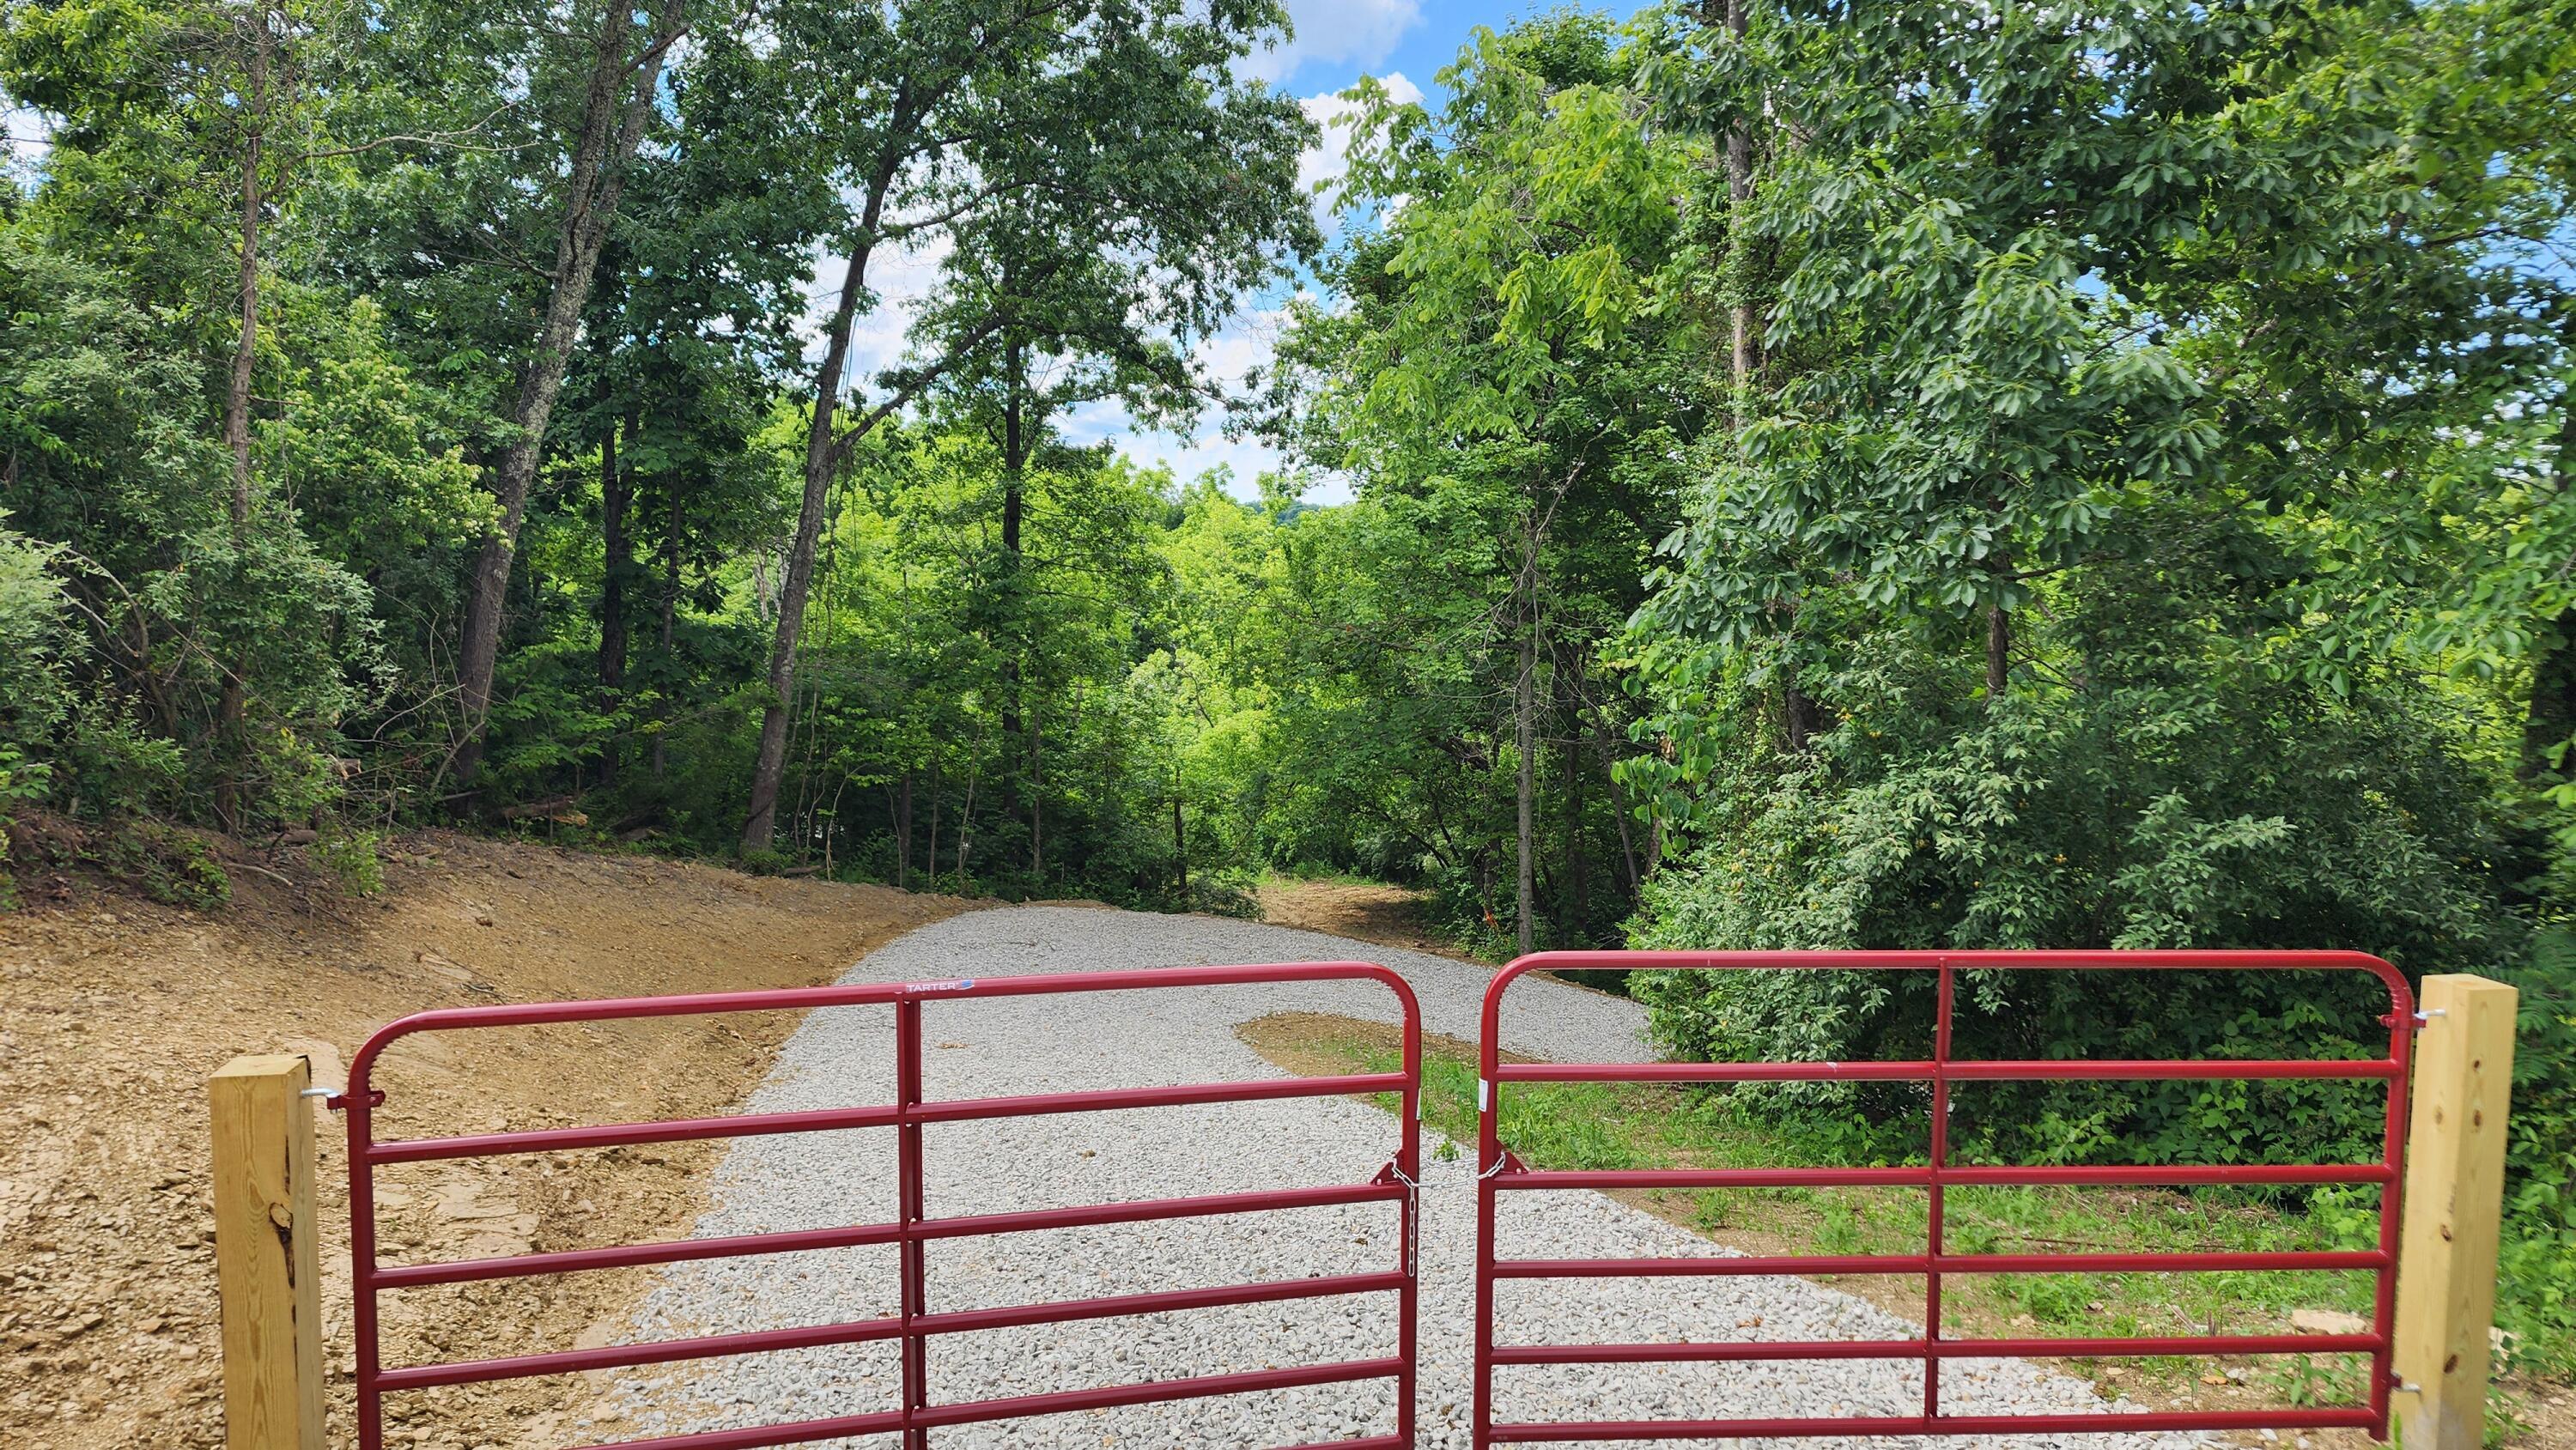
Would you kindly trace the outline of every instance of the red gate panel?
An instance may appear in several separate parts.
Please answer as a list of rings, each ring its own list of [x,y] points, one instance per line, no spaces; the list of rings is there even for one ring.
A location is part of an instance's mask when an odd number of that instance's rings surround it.
[[[618,1443],[657,1450],[749,1450],[867,1434],[899,1434],[907,1450],[925,1450],[936,1427],[1335,1383],[1390,1379],[1396,1388],[1396,1433],[1328,1442],[1352,1450],[1410,1450],[1414,1437],[1418,1277],[1420,1013],[1413,991],[1396,972],[1370,963],[1336,962],[1154,969],[445,1009],[408,1016],[374,1033],[352,1060],[348,1090],[329,1103],[346,1113],[350,1154],[356,1400],[361,1450],[383,1450],[383,1400],[388,1393],[793,1349],[889,1341],[901,1343],[901,1396],[894,1406],[826,1419]],[[864,1005],[892,1004],[896,1019],[892,1101],[882,1105],[376,1142],[371,1113],[386,1100],[369,1078],[385,1047],[422,1032]],[[892,1128],[897,1135],[898,1208],[895,1222],[405,1265],[378,1264],[373,1175],[379,1165],[852,1128]],[[1323,981],[1371,980],[1393,991],[1402,1011],[1403,1059],[1397,1072],[927,1101],[922,1092],[921,1004],[1014,996]],[[924,1200],[922,1125],[1054,1114],[1383,1092],[1400,1094],[1399,1141],[1383,1170],[1361,1183],[930,1218]],[[898,1245],[898,1312],[865,1320],[462,1362],[385,1367],[380,1360],[379,1297],[389,1291],[516,1277],[866,1245]],[[932,1240],[1376,1202],[1399,1205],[1399,1263],[1380,1271],[938,1313],[929,1313],[923,1245]],[[926,1392],[928,1343],[934,1336],[1150,1313],[1376,1293],[1397,1295],[1397,1343],[1388,1357],[932,1405]]]
[[[1653,1438],[2032,1433],[2357,1427],[2385,1439],[2409,1056],[2417,1020],[2409,984],[2390,963],[2350,952],[2099,951],[2091,952],[1551,952],[1522,957],[1494,977],[1484,998],[1481,1035],[1473,1418],[1475,1450],[1498,1444]],[[1515,978],[1543,970],[1889,970],[1937,974],[1933,1057],[1922,1061],[1694,1063],[1500,1063],[1498,1046],[1502,1001]],[[1951,1050],[1956,973],[1992,970],[2334,970],[2376,975],[2389,991],[2389,1050],[2382,1058],[2302,1060],[2032,1061],[1956,1059]],[[2140,1079],[2372,1079],[2387,1083],[2384,1157],[2359,1164],[2124,1166],[1968,1166],[1949,1163],[1950,1084],[1958,1082]],[[1898,1081],[1928,1084],[1930,1148],[1923,1166],[1690,1170],[1532,1171],[1502,1145],[1497,1122],[1504,1084],[1557,1082],[1817,1082]],[[1500,1195],[1533,1190],[1905,1186],[1929,1193],[1928,1238],[1921,1254],[1641,1259],[1497,1259],[1495,1226]],[[2358,1252],[1951,1254],[1944,1245],[1943,1191],[1951,1185],[2207,1185],[2376,1184],[2383,1195],[2377,1248]],[[1788,1274],[1920,1275],[1925,1281],[1925,1330],[1919,1339],[1816,1343],[1762,1342],[1506,1345],[1494,1343],[1495,1286],[1502,1280]],[[1945,1275],[2197,1270],[2368,1270],[2376,1276],[2375,1310],[2367,1334],[1953,1340],[1940,1332]],[[1814,1359],[1920,1360],[1925,1380],[1920,1414],[1855,1418],[1723,1418],[1629,1422],[1494,1423],[1493,1378],[1496,1366],[1804,1360]],[[1944,1414],[1940,1405],[1941,1364],[1948,1359],[2044,1356],[2124,1356],[2351,1352],[2371,1357],[2367,1404],[2250,1411],[1989,1415]]]

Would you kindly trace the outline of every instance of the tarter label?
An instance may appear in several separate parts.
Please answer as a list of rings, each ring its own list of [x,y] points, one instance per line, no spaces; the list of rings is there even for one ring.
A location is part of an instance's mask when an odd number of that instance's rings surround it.
[[[969,990],[975,985],[975,979],[948,979],[905,983],[905,990],[909,993],[959,992]]]

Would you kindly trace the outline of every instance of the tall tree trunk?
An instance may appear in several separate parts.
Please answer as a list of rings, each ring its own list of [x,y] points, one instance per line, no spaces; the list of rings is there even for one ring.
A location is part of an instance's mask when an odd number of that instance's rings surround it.
[[[1021,558],[1025,499],[1025,470],[1028,454],[1024,384],[1024,343],[1014,334],[1005,344],[1006,391],[1003,434],[1003,465],[1004,495],[1000,540],[1007,570],[1015,573]]]
[[[2532,689],[2526,712],[2517,777],[2528,785],[2576,777],[2576,750],[2554,766],[2549,756],[2576,734],[2576,607],[2563,611],[2537,645],[2532,664]],[[2562,495],[2576,488],[2576,409],[2562,399],[2562,419],[2552,470],[2557,491]]]
[[[1985,646],[1985,678],[1988,708],[1992,709],[2003,701],[2008,684],[2011,631],[2009,616],[1999,599],[1988,607]]]
[[[1626,801],[1614,774],[1614,751],[1607,711],[1595,711],[1595,743],[1600,765],[1609,784],[1624,866],[1627,897],[1632,904],[1638,900],[1641,886],[1638,861]]]
[[[1523,603],[1515,699],[1515,719],[1517,750],[1516,815],[1517,872],[1517,947],[1524,956],[1534,948],[1535,877],[1534,803],[1535,791],[1535,683],[1538,635],[1538,605],[1535,508],[1524,524]]]
[[[249,544],[252,504],[252,447],[250,415],[260,299],[259,278],[261,225],[265,204],[260,173],[269,118],[270,78],[274,39],[266,6],[261,4],[242,23],[250,32],[245,53],[245,108],[240,177],[239,293],[240,323],[226,394],[223,427],[231,458],[229,516],[237,564]],[[235,650],[219,691],[216,748],[220,760],[213,810],[219,827],[230,833],[241,829],[239,770],[244,741],[246,651]]]
[[[894,810],[898,889],[908,889],[913,827],[913,796],[914,774],[910,767],[901,772]]]
[[[1174,841],[1177,891],[1180,903],[1185,905],[1188,897],[1189,879],[1180,773],[1175,767],[1172,797],[1172,824]]]
[[[937,885],[941,818],[944,798],[940,788],[940,774],[935,759],[931,767],[929,786],[932,800],[927,846],[925,858],[933,887]]]
[[[459,786],[471,791],[479,771],[516,539],[602,247],[621,196],[626,169],[648,125],[667,54],[686,27],[684,0],[655,0],[641,55],[628,56],[634,11],[609,6],[598,35],[566,187],[565,212],[559,225],[547,307],[510,416],[516,432],[495,474],[494,491],[500,514],[495,530],[482,540],[471,578],[459,667],[464,730],[453,760]]]
[[[632,487],[619,459],[619,420],[612,418],[601,443],[601,467],[603,563],[598,674],[612,709],[623,692],[628,661],[627,584],[635,568],[627,526]],[[615,779],[620,750],[614,739],[605,748],[600,766],[603,785]]]
[[[1030,749],[1031,789],[1029,801],[1031,871],[1033,876],[1042,878],[1044,873],[1043,820],[1044,777],[1043,732],[1038,716],[1033,713],[1030,718]]]
[[[2523,746],[2516,775],[2526,783],[2539,784],[2576,775],[2576,750],[2554,764],[2550,756],[2576,734],[2576,608],[2562,613],[2554,623],[2555,640],[2544,640],[2534,656],[2532,688],[2524,725]]]
[[[1756,315],[1748,279],[1743,275],[1750,261],[1750,246],[1742,237],[1753,195],[1752,118],[1739,112],[1729,129],[1724,147],[1730,205],[1728,226],[1736,295],[1730,313],[1731,375],[1735,397],[1734,418],[1739,430],[1747,423],[1753,374],[1760,364],[1759,343],[1755,334]],[[1746,0],[1726,0],[1724,22],[1731,35],[1740,41],[1747,32]]]
[[[999,595],[1004,613],[999,625],[1003,638],[1001,720],[1005,742],[1019,742],[1025,737],[1022,658],[1027,613],[1022,592],[1023,535],[1028,447],[1024,341],[1014,333],[1004,343],[1005,391],[1002,448],[1003,505],[1001,521],[1002,585]],[[1041,866],[1033,783],[1029,804],[1031,870],[1034,875]],[[1021,795],[1007,769],[1001,780],[1005,815],[1018,815],[1014,798]]]
[[[674,664],[676,612],[681,590],[681,556],[684,519],[682,489],[677,472],[673,473],[667,486],[667,519],[662,561],[663,576],[659,604],[659,648],[663,669],[676,679]],[[654,732],[651,754],[651,769],[656,780],[663,777],[667,768],[667,730],[673,710],[665,688],[655,710],[664,728]]]
[[[1564,936],[1569,941],[1578,941],[1585,932],[1589,913],[1587,861],[1582,839],[1584,771],[1579,747],[1581,726],[1578,714],[1567,712],[1567,739],[1560,767],[1564,778],[1563,828],[1568,890]]]
[[[1731,415],[1739,437],[1754,415],[1757,379],[1763,360],[1753,285],[1754,248],[1747,235],[1754,192],[1753,115],[1740,108],[1728,129],[1724,148],[1728,196],[1729,283],[1733,298],[1730,309],[1730,349]],[[1816,727],[1818,710],[1796,679],[1794,640],[1782,667],[1781,692],[1783,734],[1790,754],[1804,754]],[[1724,0],[1723,22],[1730,35],[1741,42],[1748,30],[1747,0]]]
[[[1796,662],[1793,637],[1781,663],[1783,675],[1782,695],[1783,727],[1788,751],[1792,754],[1805,754],[1818,724],[1819,712],[1813,699],[1797,684],[1795,675]]]
[[[829,819],[824,829],[824,851],[823,874],[826,879],[833,878],[835,838],[839,831],[841,801],[850,779],[844,774],[836,787],[827,815]]]
[[[866,271],[880,231],[887,194],[905,149],[899,138],[911,126],[909,101],[897,99],[895,132],[887,137],[870,185],[813,384],[800,513],[781,590],[766,678],[768,691],[741,847],[745,854],[771,848],[802,627],[829,490],[843,445],[837,431],[838,406],[847,378],[852,333],[861,298],[866,294]],[[936,871],[935,847],[930,866]]]
[[[601,605],[601,638],[598,667],[602,687],[613,692],[623,689],[629,658],[627,603],[628,583],[636,568],[627,524],[632,504],[632,483],[621,462],[619,448],[620,423],[612,418],[601,445],[602,534],[604,560]]]

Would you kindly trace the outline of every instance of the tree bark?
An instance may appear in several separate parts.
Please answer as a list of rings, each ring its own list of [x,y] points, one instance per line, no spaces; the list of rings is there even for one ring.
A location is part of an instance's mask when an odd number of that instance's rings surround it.
[[[1724,149],[1729,201],[1729,248],[1735,260],[1733,281],[1736,295],[1730,312],[1731,376],[1735,395],[1734,420],[1739,430],[1747,423],[1753,374],[1760,364],[1758,340],[1755,335],[1755,310],[1745,270],[1750,250],[1742,234],[1753,193],[1752,138],[1751,118],[1739,112],[1728,132]],[[1746,0],[1726,0],[1724,22],[1731,36],[1741,41],[1747,32]]]
[[[471,792],[479,772],[515,544],[599,256],[622,192],[626,169],[649,121],[664,61],[686,26],[684,0],[656,0],[642,53],[631,60],[627,53],[634,12],[611,6],[599,32],[566,187],[565,211],[558,232],[547,307],[510,416],[516,432],[495,474],[494,493],[501,512],[496,529],[482,541],[472,572],[460,657],[459,694],[465,729],[452,762],[460,788]]]
[[[1519,954],[1528,955],[1534,944],[1535,871],[1534,810],[1535,782],[1535,681],[1538,637],[1536,527],[1534,512],[1524,523],[1524,602],[1515,693],[1515,719],[1517,750],[1516,815],[1517,875],[1517,945]]]
[[[940,773],[934,758],[931,768],[929,784],[932,802],[925,859],[928,866],[932,887],[936,887],[938,874],[939,838],[944,797],[940,789]]]
[[[1001,519],[1002,587],[998,593],[1003,607],[1002,728],[1005,741],[1018,742],[1025,736],[1022,659],[1026,613],[1021,587],[1026,470],[1028,447],[1024,341],[1014,333],[1004,343],[1005,393],[1002,447],[1003,506]],[[1043,868],[1033,779],[1027,801],[1030,826],[1030,866],[1033,876]],[[1019,795],[1008,771],[1002,778],[1005,814],[1016,814],[1014,797]]]
[[[1794,674],[1795,661],[1793,652],[1784,656],[1781,667],[1783,673],[1782,696],[1784,736],[1789,754],[1806,753],[1818,723],[1818,711],[1814,701],[1796,682]]]
[[[667,521],[663,552],[663,575],[659,611],[659,646],[663,669],[676,677],[671,661],[675,648],[676,613],[681,591],[681,555],[684,514],[681,484],[675,472],[667,485]],[[656,780],[664,776],[667,766],[667,730],[671,717],[671,704],[666,693],[657,706],[657,717],[664,727],[654,733],[651,754],[651,769]]]
[[[2563,611],[2536,647],[2532,664],[2532,689],[2526,710],[2517,778],[2531,786],[2576,777],[2576,751],[2554,766],[2549,756],[2576,734],[2576,607]],[[2576,488],[2576,408],[2567,408],[2562,400],[2563,415],[2552,469],[2558,493]]]
[[[1176,768],[1172,798],[1172,820],[1175,848],[1176,877],[1178,896],[1181,903],[1186,904],[1189,886],[1183,805],[1179,774]]]
[[[880,233],[887,196],[905,153],[912,116],[909,100],[898,97],[895,124],[884,145],[865,200],[813,386],[800,513],[779,601],[766,679],[768,692],[741,848],[745,854],[769,849],[773,839],[801,631],[829,489],[843,445],[836,432],[837,409],[847,376],[851,339],[871,255]],[[930,865],[936,872],[935,847]]]
[[[913,827],[913,795],[914,773],[908,768],[901,772],[895,806],[895,824],[898,889],[908,889]]]
[[[1606,710],[1595,713],[1595,740],[1600,764],[1610,788],[1614,819],[1617,823],[1628,897],[1631,903],[1637,902],[1641,887],[1638,861],[1624,792],[1620,789],[1614,772],[1615,752]]]
[[[1752,419],[1757,375],[1763,364],[1752,278],[1752,246],[1745,236],[1754,195],[1753,116],[1740,109],[1729,126],[1725,143],[1728,208],[1729,287],[1734,296],[1729,313],[1730,341],[1731,416],[1739,437]],[[1787,748],[1790,754],[1804,754],[1817,724],[1818,709],[1796,681],[1794,647],[1784,654],[1781,679],[1782,721]],[[1725,0],[1722,21],[1732,38],[1743,40],[1748,28],[1747,0]]]
[[[635,568],[627,526],[632,487],[619,458],[619,420],[612,418],[601,444],[601,462],[603,566],[598,671],[603,690],[613,697],[623,691],[628,660],[627,584]],[[604,754],[602,765],[603,784],[615,777],[619,751],[613,741]]]
[[[1044,869],[1043,833],[1044,759],[1043,755],[1044,743],[1042,727],[1037,716],[1032,713],[1029,731],[1031,779],[1029,810],[1031,837],[1031,871],[1033,876],[1042,878]]]
[[[1562,939],[1578,942],[1583,938],[1589,913],[1589,887],[1586,856],[1582,841],[1584,772],[1579,745],[1581,727],[1579,716],[1570,710],[1566,713],[1567,739],[1560,767],[1563,778],[1563,828],[1568,891]]]
[[[1988,709],[1992,709],[2003,700],[2008,685],[2009,655],[2011,633],[2009,615],[1999,600],[1989,605],[1985,645],[1985,676]]]
[[[227,388],[223,426],[232,461],[228,510],[236,559],[249,545],[252,502],[252,446],[250,416],[260,300],[259,266],[264,197],[260,177],[268,120],[273,35],[264,4],[243,22],[251,33],[245,55],[245,110],[242,148],[239,254],[239,331]],[[244,652],[237,650],[220,686],[216,746],[221,762],[215,788],[214,813],[220,829],[237,833],[241,828],[239,767],[245,711]]]

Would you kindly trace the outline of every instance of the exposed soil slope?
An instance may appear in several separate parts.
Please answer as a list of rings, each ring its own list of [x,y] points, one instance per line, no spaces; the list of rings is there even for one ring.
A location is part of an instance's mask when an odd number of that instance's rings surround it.
[[[1264,880],[1254,892],[1266,923],[1310,930],[1355,940],[1470,961],[1475,960],[1433,928],[1427,918],[1427,895],[1403,887],[1364,882],[1273,877]]]
[[[433,832],[400,843],[377,901],[336,901],[240,872],[236,905],[210,914],[106,895],[0,920],[0,1444],[84,1449],[217,1446],[221,1437],[204,1077],[238,1052],[304,1051],[327,1086],[368,1031],[407,1012],[442,1005],[817,984],[868,950],[966,903],[869,887],[770,879],[657,860],[599,857]],[[380,1133],[386,1137],[719,1112],[762,1077],[793,1018],[761,1016],[415,1040],[387,1055]],[[390,1261],[477,1256],[684,1235],[698,1211],[711,1144],[440,1166],[386,1176],[382,1220]],[[567,1347],[622,1315],[640,1280],[617,1272],[485,1285],[389,1300],[388,1363]],[[396,1429],[394,1443],[469,1446],[546,1439],[551,1407],[587,1402],[594,1387],[539,1381],[497,1394],[456,1394],[427,1430]],[[334,1350],[334,1437],[347,1436],[347,1251],[341,1122],[325,1114],[321,1129],[326,1317]]]

